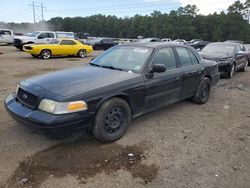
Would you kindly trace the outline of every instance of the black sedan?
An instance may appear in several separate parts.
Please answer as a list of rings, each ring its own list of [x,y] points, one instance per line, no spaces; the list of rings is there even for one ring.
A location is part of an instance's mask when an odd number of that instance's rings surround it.
[[[106,38],[105,38],[98,40],[98,37],[97,40],[94,41],[91,45],[92,45],[94,50],[106,50],[110,48],[119,44],[118,39]]]
[[[17,120],[34,127],[51,130],[66,127],[74,128],[85,127],[91,128],[92,133],[96,139],[105,142],[111,142],[117,140],[125,134],[132,118],[171,104],[184,99],[191,98],[194,103],[203,104],[207,102],[210,94],[211,86],[217,83],[219,79],[218,66],[215,62],[207,62],[193,49],[185,46],[165,43],[133,43],[135,44],[117,46],[110,49],[95,59],[86,67],[70,69],[39,76],[22,81],[18,86],[17,91],[9,95],[5,101],[5,106],[10,115]]]
[[[189,43],[188,45],[198,50],[200,50],[204,48],[204,47],[210,43],[209,41],[205,41],[199,40],[201,41],[196,41],[192,43]]]
[[[202,57],[205,59],[216,61],[219,65],[219,70],[220,74],[229,78],[232,78],[234,72],[240,70],[244,72],[247,71],[248,62],[247,59],[245,52],[243,51],[243,47],[241,44],[237,43],[230,43],[219,42],[215,43],[211,43],[206,46],[201,52]]]

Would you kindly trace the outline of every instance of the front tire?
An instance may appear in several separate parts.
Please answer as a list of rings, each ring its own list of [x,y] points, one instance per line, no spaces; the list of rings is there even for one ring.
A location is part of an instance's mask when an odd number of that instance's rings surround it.
[[[40,54],[40,56],[44,59],[49,59],[51,56],[51,51],[46,49],[44,50],[42,50]]]
[[[235,63],[233,63],[230,70],[228,74],[228,78],[231,79],[233,76],[235,72]]]
[[[102,142],[112,142],[119,139],[120,138],[126,133],[130,123],[131,119],[131,110],[128,104],[123,100],[119,98],[113,98],[103,103],[99,108],[95,117],[94,122],[92,129],[92,133],[94,137],[98,140]]]
[[[243,72],[247,72],[248,66],[248,62],[247,60],[244,66],[241,70]]]
[[[86,51],[81,49],[80,51],[79,49],[78,55],[79,57],[84,58],[86,57]]]
[[[211,82],[209,78],[205,77],[201,82],[197,90],[195,95],[192,97],[192,101],[195,103],[200,104],[205,104],[208,100],[210,95],[211,87]]]

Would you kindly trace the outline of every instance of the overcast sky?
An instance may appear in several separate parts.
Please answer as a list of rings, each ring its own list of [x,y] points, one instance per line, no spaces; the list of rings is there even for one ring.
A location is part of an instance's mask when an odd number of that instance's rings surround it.
[[[137,14],[145,15],[150,13],[155,10],[158,10],[164,13],[167,13],[171,10],[175,10],[182,6],[189,4],[196,4],[200,10],[199,13],[206,15],[210,13],[219,12],[223,10],[226,11],[229,5],[233,3],[236,0],[125,0],[127,1],[121,0],[34,0],[36,5],[35,10],[35,15],[36,21],[41,20],[41,8],[39,7],[42,3],[46,8],[44,11],[44,19],[48,20],[53,17],[58,17],[56,16],[64,17],[87,16],[95,14],[115,15],[119,17],[130,16]],[[33,0],[0,0],[0,21],[9,22],[33,22],[33,10],[31,4]],[[245,0],[240,0],[243,2]]]

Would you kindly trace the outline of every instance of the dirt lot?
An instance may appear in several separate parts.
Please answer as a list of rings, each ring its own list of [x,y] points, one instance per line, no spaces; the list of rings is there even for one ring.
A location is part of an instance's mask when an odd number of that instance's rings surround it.
[[[7,114],[3,105],[4,98],[11,92],[15,90],[18,82],[23,79],[35,75],[75,66],[81,67],[89,61],[91,57],[83,59],[73,57],[65,58],[55,58],[45,61],[34,58],[17,50],[13,47],[0,47],[0,70],[0,155],[0,187],[59,187],[63,188],[70,187],[179,187],[233,188],[237,187],[246,188],[250,187],[250,78],[250,72],[244,73],[236,73],[232,80],[222,79],[213,90],[209,102],[205,105],[196,105],[187,100],[158,111],[140,117],[134,120],[126,135],[121,140],[111,144],[100,144],[84,133],[78,132],[62,140],[54,140],[38,134],[14,121]]]

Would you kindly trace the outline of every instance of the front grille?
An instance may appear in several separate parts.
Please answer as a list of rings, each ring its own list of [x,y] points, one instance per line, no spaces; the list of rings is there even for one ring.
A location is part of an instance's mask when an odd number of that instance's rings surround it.
[[[24,46],[24,48],[28,50],[32,50],[32,47],[30,46]]]
[[[25,105],[31,108],[36,108],[38,103],[38,97],[20,88],[19,88],[17,93],[17,97],[20,102]]]

